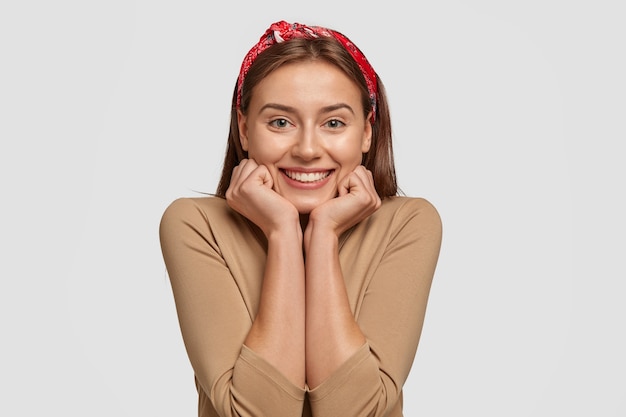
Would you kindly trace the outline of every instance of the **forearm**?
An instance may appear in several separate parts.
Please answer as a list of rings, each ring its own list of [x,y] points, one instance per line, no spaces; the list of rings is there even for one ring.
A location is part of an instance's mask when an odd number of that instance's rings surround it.
[[[336,234],[310,224],[311,229],[307,241],[306,254],[306,377],[308,386],[312,389],[318,386],[344,363],[365,343],[365,339],[351,311],[338,255],[338,239]]]
[[[245,345],[276,368],[298,387],[304,387],[305,377],[305,306],[304,261],[302,251],[302,233],[298,224],[294,224],[292,228],[268,235],[268,251],[258,311],[255,319],[245,341]]]

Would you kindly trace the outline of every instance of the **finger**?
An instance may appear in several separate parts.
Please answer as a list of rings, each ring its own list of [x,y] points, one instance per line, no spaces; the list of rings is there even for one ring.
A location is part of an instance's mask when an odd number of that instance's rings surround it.
[[[354,176],[360,180],[357,182],[355,181],[356,186],[352,189],[350,189],[350,193],[358,194],[364,201],[367,200],[369,205],[376,208],[380,207],[381,201],[376,190],[373,178],[373,175],[371,171],[362,166],[360,166],[355,169]]]
[[[367,187],[368,191],[373,192],[371,193],[376,193],[375,185],[373,177],[373,173],[369,170],[362,166],[360,166],[355,169],[355,173],[361,178],[363,182]]]
[[[235,182],[233,182],[235,187],[240,187],[245,181],[249,179],[252,174],[258,166],[256,162],[252,159],[244,159],[235,169],[237,178]]]
[[[377,209],[382,205],[382,201],[379,195],[374,181],[373,174],[370,170],[367,170],[369,185],[372,192],[376,201],[376,209]]]
[[[273,188],[273,179],[269,171],[265,165],[258,165],[255,169],[251,175],[263,185],[269,188]]]
[[[371,192],[373,196],[376,201],[376,207],[381,207],[379,206],[383,203],[382,202],[379,195],[374,181],[373,174],[370,170],[366,170],[367,176],[367,180],[368,188]]]
[[[237,179],[235,180],[240,180],[242,176],[242,172],[244,171],[251,161],[250,159],[242,159],[233,169],[231,176],[231,181]]]
[[[362,184],[365,185],[371,185],[370,178],[370,171],[365,168],[365,167],[361,165],[354,169],[354,171],[355,175],[360,179]]]
[[[242,159],[244,160],[240,161],[238,165],[234,167],[231,173],[231,177],[230,184],[231,188],[234,184],[237,184],[241,176],[241,167],[246,164],[247,160],[248,159]]]
[[[241,180],[244,181],[248,178],[253,171],[258,167],[257,162],[252,159],[247,159],[242,161],[238,167],[240,172]]]
[[[355,170],[347,175],[340,183],[338,189],[339,197],[350,193],[351,194],[358,192],[358,190],[364,186],[363,180]]]

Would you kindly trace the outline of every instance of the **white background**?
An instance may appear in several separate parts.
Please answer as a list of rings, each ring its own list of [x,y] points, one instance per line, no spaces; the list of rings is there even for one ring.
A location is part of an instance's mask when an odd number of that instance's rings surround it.
[[[419,351],[405,389],[406,416],[626,416],[625,189],[626,44],[625,13],[620,1],[327,1],[215,2],[203,1],[4,1],[0,7],[0,211],[0,397],[0,416],[194,416],[196,395],[158,242],[158,224],[163,210],[174,198],[215,191],[226,139],[231,95],[241,59],[271,22],[282,19],[332,27],[348,35],[365,52],[387,87],[395,130],[395,147],[400,185],[407,195],[427,197],[439,210],[444,224],[444,240]]]

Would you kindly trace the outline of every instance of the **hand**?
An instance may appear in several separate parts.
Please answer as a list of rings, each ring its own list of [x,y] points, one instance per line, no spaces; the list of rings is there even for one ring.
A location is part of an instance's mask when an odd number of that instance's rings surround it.
[[[265,165],[259,165],[252,159],[244,159],[233,170],[230,185],[226,193],[226,200],[229,206],[253,222],[263,231],[266,236],[291,221],[299,222],[299,215],[297,209],[287,200],[273,190],[273,179]]]
[[[378,209],[382,204],[375,188],[372,173],[361,165],[340,181],[338,185],[338,196],[317,207],[311,212],[309,220],[309,226],[319,227],[320,226],[329,228],[335,233],[337,237],[354,225],[368,217]]]

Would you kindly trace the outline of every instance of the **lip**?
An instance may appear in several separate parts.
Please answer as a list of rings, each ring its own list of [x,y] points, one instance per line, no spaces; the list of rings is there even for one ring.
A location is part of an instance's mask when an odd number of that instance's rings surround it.
[[[335,173],[334,169],[306,168],[281,168],[279,170],[284,181],[291,187],[304,190],[313,190],[318,189],[324,187],[328,183]],[[325,178],[316,181],[308,182],[303,182],[293,179],[286,174],[286,170],[287,171],[304,174],[319,173],[329,173]]]

